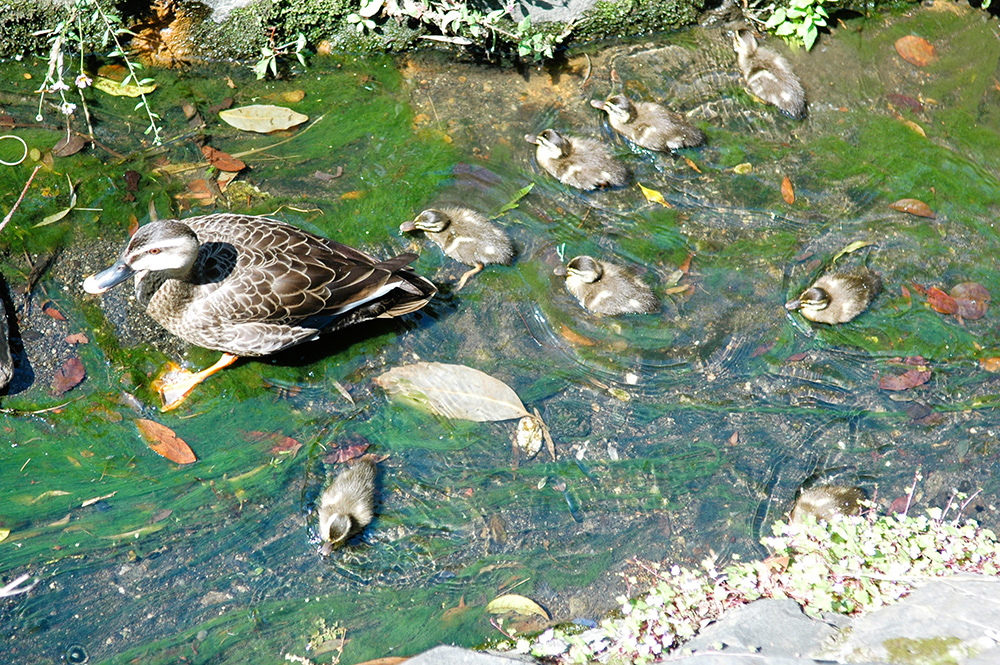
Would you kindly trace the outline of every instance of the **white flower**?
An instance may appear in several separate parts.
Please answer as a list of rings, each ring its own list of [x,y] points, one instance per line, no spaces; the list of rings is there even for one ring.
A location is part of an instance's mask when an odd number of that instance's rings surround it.
[[[81,73],[76,77],[75,81],[75,85],[80,89],[84,89],[93,84],[93,80],[83,73]]]
[[[60,79],[54,83],[49,89],[49,93],[53,93],[70,89],[66,83]]]
[[[76,104],[68,102],[64,102],[58,106],[60,112],[67,116],[73,114],[76,108]]]

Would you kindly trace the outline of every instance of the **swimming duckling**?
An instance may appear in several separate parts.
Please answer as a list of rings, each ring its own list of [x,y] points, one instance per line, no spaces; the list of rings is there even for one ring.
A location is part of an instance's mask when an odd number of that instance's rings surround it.
[[[424,231],[430,239],[440,247],[448,257],[474,267],[462,276],[455,291],[461,290],[469,278],[483,269],[485,264],[510,265],[515,254],[513,243],[506,233],[492,224],[480,213],[467,208],[424,209],[413,221],[404,222],[400,227],[400,232]]]
[[[576,297],[582,306],[595,314],[606,315],[616,315],[632,313],[652,313],[661,310],[661,302],[647,285],[624,268],[617,265],[597,260],[589,256],[583,255],[574,258],[565,266],[558,266],[553,273],[565,277],[567,290]]]
[[[525,140],[537,145],[536,156],[540,166],[564,184],[584,190],[590,190],[608,186],[617,187],[625,184],[629,177],[629,171],[622,163],[615,159],[604,145],[594,139],[565,136],[552,129],[548,129],[537,135],[525,135]]]
[[[846,486],[826,485],[811,488],[802,492],[796,502],[789,520],[791,524],[804,524],[808,515],[812,515],[817,522],[823,521],[830,522],[836,515],[859,515],[863,508],[862,503],[867,497],[861,488]]]
[[[684,116],[652,102],[632,102],[623,95],[613,95],[603,102],[596,100],[590,102],[593,107],[606,111],[610,125],[619,133],[632,142],[641,147],[656,151],[675,150],[682,147],[692,147],[702,145],[706,142],[706,136],[701,130],[690,124]]]
[[[765,102],[776,106],[785,113],[795,119],[801,119],[805,113],[805,93],[799,80],[786,59],[771,49],[759,46],[752,32],[742,30],[737,32],[734,38],[734,49],[738,56],[738,64],[752,93]]]
[[[865,267],[861,267],[848,271],[822,276],[797,298],[785,304],[785,308],[790,311],[799,309],[805,318],[815,322],[833,324],[846,323],[865,311],[882,288],[882,280],[880,275]]]
[[[326,486],[318,502],[318,525],[320,536],[324,542],[323,553],[328,554],[333,548],[341,545],[354,535],[360,532],[371,522],[374,512],[374,503],[376,464],[366,455],[358,460],[349,468],[341,473]]]

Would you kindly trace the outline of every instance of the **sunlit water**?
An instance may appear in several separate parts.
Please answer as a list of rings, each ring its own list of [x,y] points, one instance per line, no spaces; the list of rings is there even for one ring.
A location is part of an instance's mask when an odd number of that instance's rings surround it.
[[[180,180],[150,175],[157,166],[198,161],[198,149],[183,141],[119,167],[103,154],[55,162],[100,213],[75,212],[64,222],[33,231],[32,224],[66,205],[65,175],[45,172],[1,241],[32,375],[4,400],[3,505],[0,568],[5,581],[24,570],[42,579],[32,593],[0,604],[6,651],[14,663],[55,662],[80,645],[94,662],[279,662],[286,652],[328,663],[338,643],[316,636],[337,624],[347,631],[342,663],[416,652],[442,641],[472,646],[496,635],[483,608],[507,590],[534,598],[559,621],[601,618],[624,588],[617,575],[632,557],[685,563],[761,555],[759,541],[804,485],[827,481],[862,486],[884,510],[916,482],[915,511],[981,490],[963,513],[996,526],[997,380],[976,361],[999,355],[995,313],[963,324],[927,308],[912,284],[944,288],[973,280],[1000,294],[996,263],[1000,92],[996,24],[974,11],[929,9],[886,21],[851,21],[812,50],[788,56],[808,89],[809,118],[796,123],[744,93],[725,31],[704,29],[579,52],[552,69],[505,70],[458,62],[453,54],[420,54],[397,61],[318,61],[296,79],[261,86],[235,70],[236,90],[222,89],[215,79],[158,77],[167,93],[209,106],[228,94],[243,103],[279,103],[282,90],[307,91],[297,109],[323,120],[296,136],[247,137],[207,116],[211,145],[233,153],[293,140],[246,158],[253,169],[243,178],[274,198],[234,198],[231,209],[276,216],[383,256],[417,248],[417,269],[443,289],[427,308],[403,321],[368,326],[258,362],[244,362],[211,379],[179,411],[166,415],[121,399],[124,392],[154,404],[147,383],[182,347],[135,312],[123,289],[106,297],[101,311],[77,289],[82,277],[109,264],[121,247],[131,213],[146,222],[148,200],[176,215]],[[388,401],[371,380],[389,368],[419,360],[469,364],[510,384],[529,408],[538,408],[555,437],[558,459],[513,460],[513,423],[448,422]],[[460,203],[493,215],[532,182],[532,191],[499,220],[519,246],[514,267],[488,268],[457,294],[453,285],[465,270],[420,236],[401,238],[397,226],[427,206]],[[367,443],[381,457],[378,517],[360,538],[325,560],[318,554],[312,506],[341,449]],[[603,138],[628,162],[636,182],[660,192],[672,208],[646,201],[636,184],[614,191],[578,194],[541,173],[523,136],[548,127]],[[661,314],[613,318],[592,317],[566,292],[552,268],[580,253],[630,265],[665,299]],[[782,307],[856,241],[872,243],[837,264],[867,263],[883,275],[887,288],[868,313],[839,329],[811,325]],[[687,112],[708,134],[709,146],[668,156],[630,149],[587,102],[619,90]],[[147,417],[171,427],[197,452],[198,463],[180,468],[149,451],[132,420]],[[918,354],[928,360],[931,382],[899,394],[878,389],[878,377],[905,371],[890,360]],[[897,57],[892,42],[911,31],[935,42],[941,59],[920,70]],[[84,360],[88,379],[61,398],[48,391],[53,371],[73,353]],[[27,306],[17,291],[29,272],[21,252],[38,255],[63,246]],[[923,199],[938,215],[933,221],[890,210],[889,203],[905,197]],[[24,166],[4,172],[7,210],[31,170]],[[146,174],[135,201],[122,200],[124,168]],[[104,98],[93,113],[112,125],[130,114]],[[20,132],[43,151],[59,138],[54,128]],[[173,109],[163,113],[170,137],[186,131]],[[118,136],[126,151],[138,147],[136,126]],[[794,186],[795,204],[783,202],[780,186],[786,175]],[[202,367],[216,358],[196,349],[186,359]],[[48,299],[69,318],[59,322],[42,311]],[[71,347],[63,337],[85,331],[91,343]],[[899,107],[900,95],[923,102],[922,112]],[[14,117],[28,117],[28,106],[10,101]]]

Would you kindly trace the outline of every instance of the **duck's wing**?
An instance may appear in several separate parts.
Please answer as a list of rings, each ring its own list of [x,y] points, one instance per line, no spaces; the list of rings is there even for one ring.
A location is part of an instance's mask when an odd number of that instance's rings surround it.
[[[327,327],[339,317],[352,313],[343,324],[377,317],[399,316],[423,307],[437,289],[406,266],[417,258],[415,254],[404,254],[382,262],[357,249],[312,234],[282,222],[252,217],[214,215],[209,229],[207,222],[197,226],[198,219],[188,220],[205,246],[229,244],[235,251],[235,260],[228,274],[212,288],[205,286],[204,303],[218,319],[236,323],[264,323],[302,326],[320,329]]]

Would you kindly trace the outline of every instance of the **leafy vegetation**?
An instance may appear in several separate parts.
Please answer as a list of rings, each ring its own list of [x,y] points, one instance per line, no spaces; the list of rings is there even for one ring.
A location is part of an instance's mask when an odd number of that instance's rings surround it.
[[[831,612],[859,614],[893,602],[908,594],[918,581],[962,571],[996,575],[1000,569],[1000,546],[994,533],[971,522],[945,521],[946,510],[931,508],[926,515],[843,516],[829,524],[809,518],[804,524],[774,523],[774,537],[761,540],[774,554],[764,561],[734,564],[719,572],[710,560],[703,571],[674,566],[665,571],[657,564],[636,563],[657,581],[646,594],[633,598],[620,597],[621,616],[604,620],[599,627],[580,632],[579,628],[550,629],[533,638],[522,638],[503,644],[505,648],[567,663],[602,662],[649,662],[694,636],[700,629],[729,609],[762,598],[793,598],[809,613]],[[627,578],[630,588],[638,583],[637,575]]]
[[[811,49],[818,36],[818,28],[826,26],[829,16],[823,6],[826,0],[791,0],[787,7],[776,7],[771,5],[772,14],[765,24],[765,28],[772,30],[787,41],[804,45],[807,50]]]

